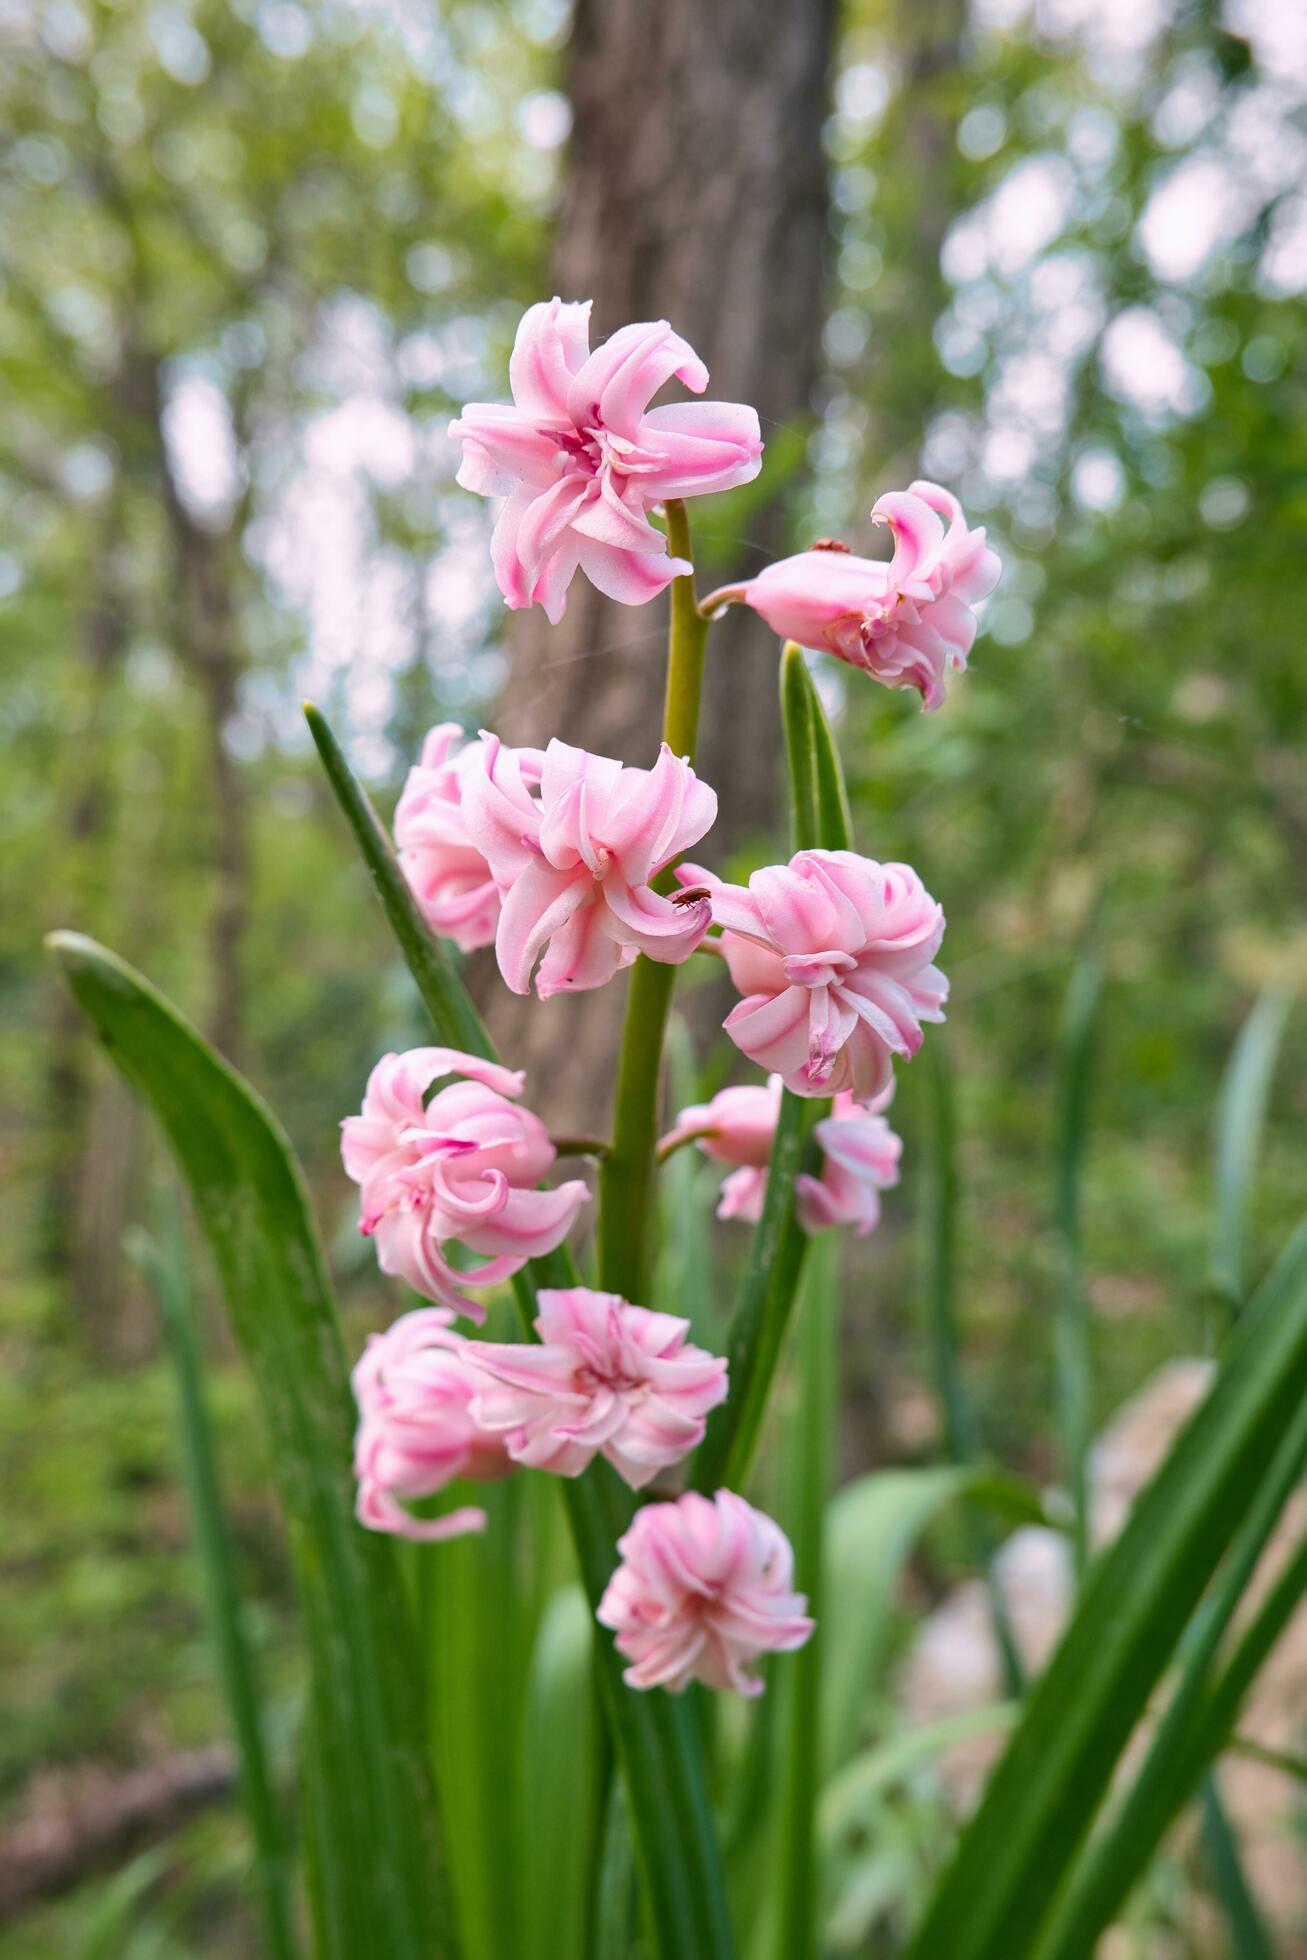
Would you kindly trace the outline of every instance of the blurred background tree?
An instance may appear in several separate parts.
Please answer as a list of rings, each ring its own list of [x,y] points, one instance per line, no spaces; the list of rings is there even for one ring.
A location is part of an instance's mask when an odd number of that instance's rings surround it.
[[[865,514],[876,493],[925,472],[990,524],[1008,569],[967,680],[937,718],[825,664],[867,850],[911,859],[947,907],[968,1211],[963,1273],[968,1350],[991,1440],[1036,1469],[1046,1466],[1053,1051],[1069,965],[1091,937],[1108,973],[1085,1229],[1106,1411],[1163,1356],[1207,1343],[1208,1125],[1222,1059],[1254,993],[1307,978],[1307,676],[1301,655],[1307,521],[1307,39],[1294,0],[893,0],[661,9],[644,42],[642,10],[543,0],[297,4],[297,0],[5,0],[0,7],[0,644],[0,821],[8,898],[0,922],[0,1158],[14,1206],[0,1249],[0,1450],[10,1502],[0,1788],[13,1795],[38,1764],[94,1756],[125,1763],[215,1733],[151,1314],[120,1248],[154,1181],[146,1135],[41,970],[39,929],[68,922],[105,936],[204,1020],[286,1118],[339,1242],[360,1329],[394,1308],[354,1259],[334,1135],[373,1058],[421,1025],[305,748],[298,697],[321,700],[386,806],[430,721],[486,719],[502,691],[508,733],[544,737],[543,703],[632,755],[652,745],[643,617],[593,605],[579,585],[548,676],[532,622],[506,623],[486,565],[487,511],[455,488],[445,422],[464,400],[499,396],[518,312],[554,284],[599,298],[600,325],[665,311],[709,359],[717,391],[761,403],[771,447],[762,486],[703,513],[702,557],[731,567],[832,532],[874,550]],[[871,1313],[849,1357],[849,1461],[907,1455],[930,1440],[912,1215],[922,1089],[910,1074],[902,1097],[907,1179],[865,1261]],[[715,768],[742,819],[729,840],[741,869],[769,855],[771,661],[743,625],[714,678],[710,712],[744,766]],[[274,1666],[292,1672],[254,1422],[234,1372],[219,1399],[243,1546]],[[1261,1193],[1268,1245],[1301,1209],[1304,1032],[1292,1020]]]

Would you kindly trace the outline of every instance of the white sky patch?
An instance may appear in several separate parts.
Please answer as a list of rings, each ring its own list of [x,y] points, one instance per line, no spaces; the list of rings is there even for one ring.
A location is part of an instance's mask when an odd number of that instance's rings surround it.
[[[1270,77],[1302,88],[1307,87],[1307,10],[1300,0],[1224,0],[1223,23],[1230,33],[1248,40],[1259,68]]]
[[[1159,279],[1181,284],[1197,275],[1216,250],[1236,239],[1250,215],[1247,198],[1243,196],[1227,164],[1214,155],[1198,156],[1177,165],[1150,196],[1138,226],[1137,238],[1152,271]]]
[[[1154,423],[1193,413],[1202,403],[1202,377],[1195,371],[1155,310],[1139,305],[1120,313],[1106,328],[1100,351],[1104,380],[1110,393],[1133,406]]]
[[[1121,462],[1113,452],[1102,449],[1087,449],[1078,456],[1072,468],[1071,483],[1073,495],[1082,508],[1095,511],[1111,511],[1118,507],[1124,495],[1125,479]]]
[[[946,277],[956,283],[965,283],[991,270],[1003,278],[1013,278],[1060,236],[1070,214],[1074,193],[1074,176],[1064,157],[1041,154],[1024,160],[1013,168],[992,195],[952,227],[943,247],[942,264]]]
[[[1271,296],[1287,297],[1307,289],[1307,193],[1287,200],[1278,208],[1272,221],[1270,236],[1258,271],[1258,284]]]
[[[191,515],[202,522],[221,524],[229,514],[242,488],[240,464],[229,404],[221,389],[208,377],[182,370],[172,381],[163,413],[163,436],[179,495]]]

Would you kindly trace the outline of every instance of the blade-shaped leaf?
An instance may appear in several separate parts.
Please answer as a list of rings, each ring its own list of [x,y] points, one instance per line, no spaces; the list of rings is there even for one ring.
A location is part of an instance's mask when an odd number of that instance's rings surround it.
[[[309,1807],[317,1894],[324,1904],[317,1929],[320,1954],[347,1960],[419,1960],[456,1951],[433,1797],[422,1749],[420,1671],[392,1546],[354,1521],[351,1463],[354,1417],[338,1327],[303,1181],[285,1137],[253,1092],[140,976],[103,948],[75,934],[55,934],[52,944],[70,987],[116,1065],[158,1114],[191,1193],[220,1275],[233,1326],[252,1372],[268,1422],[309,1655],[311,1756],[318,1769]]]
[[[827,1609],[825,1623],[825,1670],[821,1717],[824,1767],[828,1776],[839,1768],[861,1743],[867,1708],[879,1684],[892,1633],[895,1594],[902,1571],[924,1531],[945,1507],[956,1503],[999,1516],[1010,1525],[1045,1522],[1035,1489],[1012,1476],[983,1466],[943,1466],[870,1472],[841,1489],[828,1507],[826,1523]]]
[[[1307,1388],[1307,1230],[1300,1231],[1235,1331],[1210,1395],[1189,1421],[1118,1539],[1089,1570],[1077,1612],[1040,1683],[909,1949],[917,1960],[947,1952],[952,1960],[1002,1960],[1030,1950],[1064,1875],[1094,1816],[1116,1763],[1203,1592],[1251,1507]]]
[[[1260,997],[1240,1030],[1229,1059],[1218,1099],[1214,1145],[1215,1192],[1209,1270],[1213,1287],[1234,1314],[1240,1312],[1246,1298],[1245,1255],[1254,1170],[1262,1138],[1276,1060],[1289,1008],[1288,995],[1271,990]]]
[[[296,1949],[291,1926],[289,1895],[291,1863],[286,1831],[267,1762],[263,1717],[229,1525],[222,1499],[202,1355],[196,1331],[180,1218],[174,1209],[164,1214],[158,1238],[133,1233],[129,1249],[151,1283],[160,1311],[176,1386],[184,1477],[205,1590],[208,1635],[216,1651],[237,1748],[241,1798],[254,1845],[255,1875],[270,1960],[290,1960]]]

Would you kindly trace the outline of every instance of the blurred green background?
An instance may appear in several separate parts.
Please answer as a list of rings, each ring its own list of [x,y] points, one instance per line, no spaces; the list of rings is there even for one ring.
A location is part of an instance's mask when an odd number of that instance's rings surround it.
[[[225,1726],[201,1621],[156,1312],[123,1239],[170,1185],[156,1139],[82,1034],[39,957],[41,931],[68,924],[104,937],[214,1032],[280,1114],[310,1170],[355,1340],[397,1306],[358,1249],[335,1136],[377,1054],[419,1033],[415,1003],[314,765],[297,706],[307,692],[330,713],[385,809],[432,720],[487,718],[506,667],[484,505],[455,488],[446,421],[466,399],[502,397],[515,319],[543,291],[568,166],[567,9],[559,0],[322,0],[0,1],[0,651],[0,1168],[8,1198],[0,1327],[0,1815],[29,1824],[90,1770],[112,1777],[211,1743]],[[1211,1111],[1232,1038],[1259,992],[1307,984],[1307,318],[1307,26],[1296,2],[850,0],[837,24],[829,114],[830,289],[811,293],[823,369],[806,414],[768,433],[789,543],[836,532],[866,546],[872,498],[922,472],[953,487],[1007,567],[965,681],[938,717],[824,663],[864,850],[914,863],[949,914],[950,1052],[960,1085],[965,1355],[990,1446],[1036,1476],[1051,1471],[1052,1198],[1058,1028],[1072,962],[1092,945],[1105,969],[1083,1221],[1100,1422],[1166,1357],[1210,1346]],[[915,1458],[935,1440],[915,1236],[925,1084],[909,1075],[898,1103],[906,1176],[855,1276],[867,1302],[847,1358],[846,1466]],[[61,1952],[145,1952],[249,1953],[239,1839],[219,1812],[194,1827],[153,1917],[132,1904],[161,1874],[141,1866],[0,1930],[3,1958]],[[206,1296],[224,1471],[269,1684],[289,1709],[296,1677],[285,1575],[255,1412]],[[1290,1012],[1257,1194],[1255,1267],[1298,1219],[1307,1189],[1307,1024]],[[750,528],[748,497],[711,516],[717,540]],[[740,842],[741,865],[777,849],[763,835]]]

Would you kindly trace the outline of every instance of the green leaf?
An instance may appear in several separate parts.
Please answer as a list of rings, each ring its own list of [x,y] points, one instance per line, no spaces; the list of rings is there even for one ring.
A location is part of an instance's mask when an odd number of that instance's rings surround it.
[[[1179,1679],[1128,1790],[1106,1827],[1096,1836],[1075,1867],[1068,1887],[1058,1904],[1045,1942],[1049,1955],[1063,1960],[1092,1951],[1099,1936],[1117,1913],[1224,1738],[1217,1732],[1207,1749],[1196,1741],[1211,1692],[1211,1678],[1219,1645],[1231,1623],[1285,1505],[1298,1484],[1307,1458],[1307,1401],[1302,1401],[1225,1563],[1186,1633]],[[1228,1876],[1228,1854],[1221,1869]]]
[[[902,1731],[856,1755],[832,1777],[822,1792],[818,1816],[820,1837],[825,1850],[832,1851],[840,1839],[862,1829],[867,1809],[895,1787],[958,1744],[986,1734],[1011,1728],[1021,1714],[1018,1702],[1001,1702],[968,1709]]]
[[[791,812],[794,849],[852,849],[853,830],[849,802],[836,746],[804,653],[794,642],[786,642],[782,650],[781,667],[782,712],[791,792]]]
[[[956,1297],[959,1194],[957,1169],[955,1094],[946,1033],[933,1039],[924,1061],[929,1101],[929,1126],[923,1165],[925,1196],[923,1207],[924,1261],[933,1371],[942,1416],[946,1453],[954,1465],[977,1464],[982,1456],[980,1426],[965,1383]],[[973,1560],[983,1576],[987,1608],[1008,1694],[1017,1695],[1025,1688],[1025,1671],[1000,1585],[993,1569],[993,1542],[987,1524],[975,1506],[967,1506],[967,1528]]]
[[[1201,1798],[1202,1842],[1214,1889],[1224,1911],[1233,1947],[1240,1960],[1274,1960],[1274,1950],[1247,1880],[1237,1842],[1213,1778],[1206,1781]]]
[[[1059,1272],[1054,1320],[1058,1425],[1065,1478],[1072,1503],[1074,1560],[1077,1575],[1083,1572],[1089,1553],[1087,1460],[1093,1425],[1093,1389],[1088,1302],[1081,1269],[1080,1230],[1080,1192],[1082,1164],[1088,1138],[1095,1036],[1102,985],[1102,971],[1096,959],[1085,956],[1073,968],[1064,1011],[1061,1044],[1061,1088],[1055,1186],[1054,1217],[1059,1249]]]
[[[76,934],[56,934],[51,943],[73,993],[118,1068],[158,1114],[189,1188],[219,1272],[234,1329],[255,1380],[269,1426],[309,1657],[309,1733],[317,1775],[309,1809],[316,1838],[311,1856],[324,1909],[317,1925],[318,1951],[330,1960],[420,1960],[457,1951],[433,1799],[422,1746],[420,1671],[392,1545],[355,1524],[351,1467],[354,1414],[336,1317],[301,1175],[282,1131],[253,1092],[140,976],[109,952]]]
[[[1091,1567],[1075,1614],[935,1894],[910,1950],[917,1960],[947,1952],[952,1960],[998,1960],[1030,1950],[1107,1788],[1112,1772],[1202,1594],[1245,1517],[1302,1401],[1307,1378],[1307,1228],[1302,1228],[1235,1331],[1216,1382],[1183,1431],[1116,1542]]]
[[[1234,1315],[1242,1309],[1246,1296],[1246,1243],[1254,1173],[1264,1131],[1274,1070],[1290,1003],[1286,994],[1270,990],[1259,998],[1237,1036],[1223,1079],[1217,1105],[1214,1145],[1215,1199],[1209,1265],[1210,1283]]]
[[[824,1623],[825,1665],[821,1718],[824,1772],[829,1776],[857,1749],[889,1649],[894,1622],[896,1589],[903,1567],[926,1528],[945,1506],[957,1503],[994,1512],[1010,1524],[1046,1522],[1037,1493],[1021,1480],[978,1465],[873,1471],[841,1489],[828,1507],[826,1523],[827,1604]]]
[[[540,1623],[528,1681],[520,1760],[522,1828],[515,1886],[519,1901],[520,1960],[557,1960],[557,1955],[584,1954],[588,1899],[586,1893],[587,1860],[577,1853],[595,1839],[599,1740],[595,1731],[593,1687],[593,1619],[582,1587],[570,1585],[555,1592]]]
[[[659,1693],[634,1693],[622,1683],[622,1663],[608,1634],[597,1638],[598,1675],[607,1719],[628,1789],[639,1867],[664,1960],[728,1960],[734,1949],[716,1834],[708,1799],[701,1741],[687,1702]],[[440,1041],[495,1060],[493,1045],[461,982],[417,911],[388,839],[321,714],[306,711],[333,788],[372,873],[381,900]],[[564,1482],[564,1501],[582,1580],[593,1612],[616,1565],[616,1542],[634,1515],[632,1497],[606,1463],[597,1462],[581,1478]],[[536,1288],[575,1286],[578,1277],[571,1256],[561,1248],[513,1277],[512,1287],[522,1325],[529,1335],[536,1315]]]
[[[147,1276],[158,1303],[177,1390],[183,1471],[205,1590],[208,1633],[216,1652],[237,1747],[241,1799],[253,1841],[255,1878],[268,1953],[275,1960],[292,1960],[296,1947],[291,1928],[289,1897],[291,1862],[286,1830],[269,1772],[255,1666],[250,1649],[233,1546],[222,1499],[202,1358],[195,1327],[179,1216],[173,1208],[163,1218],[158,1238],[134,1232],[128,1249]]]
[[[833,1465],[833,1440],[837,1425],[836,1357],[839,1327],[839,1240],[834,1231],[819,1235],[810,1252],[804,1276],[795,1343],[799,1393],[797,1417],[785,1437],[783,1517],[795,1547],[796,1586],[805,1596],[817,1629],[779,1677],[773,1672],[773,1691],[785,1698],[779,1726],[780,1755],[777,1931],[775,1949],[779,1960],[803,1960],[814,1953],[817,1930],[816,1806],[820,1767],[820,1706],[826,1638],[823,1524]]]

